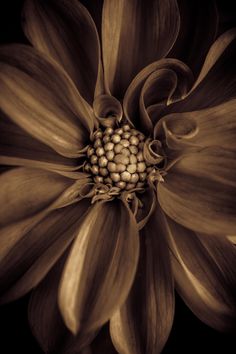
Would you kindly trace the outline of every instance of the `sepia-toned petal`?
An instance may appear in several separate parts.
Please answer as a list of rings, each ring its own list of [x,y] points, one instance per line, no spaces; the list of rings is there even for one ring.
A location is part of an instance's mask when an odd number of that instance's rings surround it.
[[[139,245],[137,225],[132,214],[120,200],[116,200],[108,202],[98,202],[92,206],[81,224],[78,234],[66,264],[61,281],[59,293],[59,304],[62,315],[67,326],[74,334],[85,328],[88,330],[96,330],[108,320],[113,313],[124,301],[127,296],[133,281],[138,260],[139,249]]]
[[[218,148],[206,148],[197,152],[184,155],[181,159],[172,166],[168,173],[164,178],[164,182],[158,184],[158,199],[164,211],[175,221],[193,230],[209,234],[216,234],[221,235],[234,234],[236,231],[236,224],[235,220],[236,214],[236,206],[235,202],[236,194],[236,184],[235,180],[236,170],[236,153]]]
[[[152,105],[149,105],[148,112],[153,123],[157,121],[162,116],[160,114],[167,104],[168,97],[170,102],[173,100],[179,99],[185,96],[191,87],[193,82],[193,77],[190,69],[183,63],[175,59],[167,58],[169,59],[162,59],[151,64],[146,67],[133,79],[126,92],[123,104],[125,117],[142,131],[143,123],[143,118],[140,116],[139,105],[140,96],[146,82],[148,81],[152,83],[151,88],[154,94],[155,100],[151,101]],[[170,76],[176,76],[177,81],[174,79],[173,85],[169,88],[164,86],[165,82],[160,81],[161,73],[165,73]],[[160,113],[155,105],[160,103],[164,105],[161,108]],[[161,87],[165,89],[165,94],[163,95],[162,90],[159,89],[159,83],[161,83]],[[152,76],[156,77],[156,80],[151,80]],[[162,75],[164,80],[167,75]],[[175,86],[174,92],[171,92]],[[164,104],[162,99],[164,95]],[[150,114],[150,108],[152,112]]]
[[[30,216],[40,211],[45,208],[61,194],[72,182],[70,179],[61,176],[52,172],[38,169],[29,169],[21,167],[19,168],[15,168],[0,175],[0,183],[1,187],[0,192],[1,207],[0,216],[0,228],[10,223],[13,223]]]
[[[64,157],[56,152],[48,146],[33,137],[24,130],[2,114],[0,118],[0,164],[4,165],[19,166],[47,169],[48,170],[70,171],[76,169],[77,160]]]
[[[236,60],[236,29],[227,32],[222,35],[217,40],[212,46],[209,52],[199,77],[196,82],[196,86],[186,98],[181,101],[174,103],[167,108],[165,114],[179,112],[185,112],[198,110],[219,105],[236,97],[236,68],[235,64]]]
[[[141,231],[140,240],[140,259],[135,280],[130,293],[126,301],[119,311],[112,316],[110,323],[110,329],[113,342],[117,350],[121,354],[157,354],[161,352],[169,335],[172,326],[174,313],[174,287],[168,247],[162,223],[162,215],[157,208],[145,226]]]
[[[103,57],[104,65],[105,82],[113,95],[119,98],[123,97],[126,90],[131,81],[139,71],[152,62],[164,57],[170,50],[177,36],[179,28],[179,14],[176,0],[166,0],[165,2],[157,0],[152,0],[147,3],[136,0],[127,1],[105,0],[103,7],[102,32]]]
[[[89,206],[89,201],[85,199],[78,204],[70,206],[53,211],[47,215],[41,220],[24,233],[20,237],[6,254],[1,255],[0,267],[1,291],[1,295],[0,299],[1,303],[12,301],[22,296],[38,284],[45,276],[54,264],[69,246],[78,231],[79,221],[82,216],[87,210]],[[7,235],[5,231],[0,237],[6,238]]]
[[[179,34],[169,56],[180,59],[188,65],[196,76],[201,69],[202,64],[210,47],[214,40],[217,32],[218,22],[218,13],[215,1],[211,0],[207,1],[201,0],[196,1],[180,0],[178,3],[180,15],[180,27]]]
[[[23,12],[23,26],[25,34],[34,47],[55,59],[65,70],[74,82],[83,98],[92,104],[94,96],[96,83],[100,77],[98,77],[100,62],[100,48],[99,39],[95,25],[88,11],[79,1],[71,0],[69,3],[63,0],[51,0],[47,1],[37,0],[27,0],[25,4]]]
[[[2,47],[0,51],[0,88],[1,92],[0,101],[0,107],[9,118],[34,137],[52,148],[64,156],[71,157],[77,157],[88,142],[89,135],[93,128],[94,120],[91,107],[84,101],[67,75],[56,63],[44,57],[31,47],[18,44],[20,45],[11,45]]]
[[[57,302],[57,297],[59,284],[65,262],[69,252],[66,252],[37,287],[33,292],[29,303],[28,314],[29,323],[32,331],[37,340],[44,351],[49,354],[70,354],[81,353],[80,350],[89,344],[96,334],[95,332],[85,333],[80,333],[75,337],[66,327],[61,316]]]
[[[219,331],[235,331],[236,319],[236,305],[235,301],[236,295],[236,248],[225,238],[214,235],[208,235],[195,233],[190,230],[183,227],[168,219],[170,247],[172,252],[172,257],[173,271],[176,283],[177,290],[188,306],[198,318],[210,326]]]
[[[170,129],[172,134],[173,134],[178,130],[186,128],[188,122],[192,122],[196,128],[196,132],[190,136],[188,135],[185,140],[186,146],[189,145],[197,147],[204,147],[217,146],[231,150],[236,150],[236,117],[235,113],[236,109],[236,98],[218,106],[213,107],[197,111],[190,112],[174,113],[166,116],[155,126],[155,135],[157,135],[161,125],[165,124]],[[183,145],[183,138],[175,141],[176,145],[180,147]]]
[[[198,84],[202,81],[220,57],[224,52],[229,45],[236,37],[236,29],[234,28],[224,33],[220,36],[217,39],[213,44],[210,49],[206,57],[200,73],[194,85],[191,90],[192,92]]]

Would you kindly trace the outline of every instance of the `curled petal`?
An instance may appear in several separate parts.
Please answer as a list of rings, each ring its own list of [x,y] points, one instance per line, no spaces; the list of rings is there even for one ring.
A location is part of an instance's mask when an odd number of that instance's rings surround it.
[[[169,240],[170,248],[172,252],[173,271],[176,283],[177,290],[191,310],[204,322],[217,330],[224,331],[235,331],[236,317],[236,311],[235,300],[236,294],[235,290],[236,280],[236,251],[233,245],[225,238],[214,235],[208,235],[195,233],[183,227],[168,219]]]
[[[119,98],[123,97],[126,90],[130,82],[139,71],[152,62],[164,57],[168,53],[174,42],[177,36],[179,28],[179,15],[177,2],[173,0],[162,1],[156,0],[152,0],[147,3],[144,3],[137,0],[131,1],[127,3],[125,0],[118,1],[114,0],[105,0],[103,8],[102,31],[103,55],[104,63],[105,81],[109,89],[113,95]]]
[[[182,0],[178,2],[180,14],[180,27],[179,34],[173,47],[169,55],[170,57],[174,57],[179,59],[186,63],[196,75],[200,70],[207,53],[216,36],[218,25],[218,13],[215,1],[211,0],[207,1],[201,0],[189,2],[188,0]]]
[[[43,280],[32,293],[28,310],[28,318],[31,329],[34,335],[45,353],[51,354],[55,353],[60,354],[68,353],[66,354],[84,353],[83,348],[89,344],[97,333],[92,332],[80,333],[75,337],[66,327],[61,316],[57,302],[57,296],[59,284],[65,262],[68,255],[68,250],[62,256],[58,262],[54,266]]]
[[[190,229],[209,234],[234,234],[236,231],[236,224],[235,220],[236,212],[235,204],[236,190],[235,176],[236,174],[236,153],[218,148],[206,148],[194,153],[190,153],[182,156],[170,169],[165,177],[165,182],[158,185],[158,199],[164,211],[175,221]]]
[[[154,72],[149,76],[145,82],[141,91],[139,103],[140,109],[140,117],[142,129],[144,131],[151,133],[153,129],[153,123],[151,118],[148,113],[147,108],[152,105],[160,103],[164,101],[168,101],[172,95],[176,88],[177,84],[177,77],[174,71],[166,69],[161,69]]]
[[[92,206],[81,224],[78,234],[65,266],[60,286],[59,295],[59,304],[62,315],[67,326],[74,334],[82,329],[91,330],[96,330],[108,320],[112,314],[124,301],[127,296],[133,281],[137,265],[139,250],[139,245],[137,225],[132,214],[120,200],[115,200],[108,202],[97,202]]]
[[[94,114],[101,124],[106,127],[110,127],[121,121],[123,113],[121,104],[120,103],[115,97],[108,95],[101,95],[96,97],[93,103]]]
[[[155,165],[156,164],[158,164],[163,161],[164,158],[163,153],[161,147],[161,142],[158,140],[147,139],[144,144],[143,152],[144,158],[147,163]]]
[[[162,111],[167,104],[167,100],[172,101],[184,97],[191,87],[193,81],[193,77],[190,69],[183,63],[175,59],[162,59],[149,65],[140,72],[133,80],[129,86],[125,95],[123,104],[125,117],[136,126],[140,126],[144,125],[140,116],[139,109],[139,103],[141,92],[144,88],[145,84],[149,91],[151,90],[154,100],[153,99],[148,103],[147,111],[153,123],[157,121],[161,115]],[[158,110],[156,105],[161,104],[161,106]],[[161,89],[160,91],[159,85],[161,85]],[[148,95],[146,98],[149,99]],[[164,90],[164,93],[161,91]]]
[[[92,105],[96,84],[101,85],[99,74],[101,68],[99,39],[95,25],[88,11],[79,1],[71,0],[69,4],[65,1],[61,0],[50,0],[46,2],[41,0],[29,0],[25,2],[23,13],[24,20],[23,25],[24,31],[27,37],[33,45],[33,46],[54,59],[60,64],[73,80],[81,95]]]
[[[168,113],[185,112],[193,111],[216,106],[230,100],[236,96],[236,68],[235,64],[236,58],[236,29],[227,32],[220,36],[213,45],[210,50],[198,79],[197,80],[193,90],[182,100],[173,104],[166,108],[165,112],[166,116]]]
[[[176,148],[180,148],[183,143],[185,138],[185,143],[191,144],[192,146],[199,147],[219,146],[225,149],[236,150],[236,118],[235,114],[236,106],[236,100],[234,99],[218,106],[202,110],[191,112],[177,113],[165,116],[155,127],[155,135],[158,136],[161,129],[161,124],[164,126],[167,139],[171,134],[172,141],[173,139],[173,132],[178,131],[178,129],[183,131],[192,125],[192,134],[186,136],[187,142],[184,135],[182,139],[175,140]],[[175,133],[174,137],[176,137]]]
[[[0,48],[0,87],[1,91],[0,102],[0,106],[6,115],[18,125],[34,137],[52,148],[64,156],[73,157],[79,157],[80,150],[84,148],[88,141],[89,135],[93,128],[94,124],[94,120],[91,107],[84,101],[67,75],[56,63],[41,55],[31,47],[23,45],[11,45]]]
[[[148,222],[142,230],[140,237],[140,259],[135,280],[130,293],[127,299],[119,311],[112,316],[110,323],[110,330],[113,342],[117,350],[121,354],[155,354],[160,353],[168,337],[173,323],[174,307],[174,286],[169,255],[169,251],[161,221],[161,215],[157,209],[150,218]]]

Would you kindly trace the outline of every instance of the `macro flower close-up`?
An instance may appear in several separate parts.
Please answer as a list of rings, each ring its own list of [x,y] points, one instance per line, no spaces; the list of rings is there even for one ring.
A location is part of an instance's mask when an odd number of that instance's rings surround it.
[[[5,44],[0,47],[0,260],[0,303],[5,304],[16,300],[31,292],[28,310],[28,319],[33,334],[44,353],[69,354],[100,353],[91,346],[102,328],[108,326],[114,354],[157,354],[162,352],[172,329],[175,311],[175,291],[198,319],[218,332],[235,332],[236,323],[236,194],[236,29],[232,28],[220,33],[217,7],[214,1],[196,2],[169,0],[106,0],[102,1],[54,0],[25,0],[22,9],[22,26],[27,42]],[[104,349],[101,354],[112,354]]]

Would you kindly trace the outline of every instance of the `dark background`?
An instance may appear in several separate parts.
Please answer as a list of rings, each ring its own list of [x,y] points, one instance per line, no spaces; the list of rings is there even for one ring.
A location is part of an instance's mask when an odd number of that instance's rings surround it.
[[[196,318],[184,304],[178,296],[176,296],[176,311],[174,323],[171,334],[164,350],[162,354],[187,354],[198,353],[231,354],[235,353],[235,339],[229,335],[217,332],[206,326]],[[27,304],[29,295],[11,304],[0,307],[0,354],[15,354],[20,353],[29,354],[41,354],[43,353],[31,333],[27,321]],[[22,4],[22,0],[0,0],[0,43],[7,43],[16,42],[27,43],[22,32],[20,22],[20,16]],[[236,25],[236,1],[217,1],[220,17],[220,22],[219,33]],[[100,350],[101,343],[106,341],[104,331],[102,336],[97,340],[95,354],[110,354],[109,345],[105,352]]]

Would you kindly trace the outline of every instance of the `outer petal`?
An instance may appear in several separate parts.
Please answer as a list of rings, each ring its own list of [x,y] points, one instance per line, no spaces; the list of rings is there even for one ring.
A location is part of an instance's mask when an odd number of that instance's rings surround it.
[[[53,201],[71,184],[71,180],[68,179],[48,171],[37,169],[15,168],[0,175],[0,183],[1,187],[0,192],[0,198],[2,207],[0,213],[0,228],[10,223],[16,222],[44,209]]]
[[[179,15],[177,3],[173,0],[162,1],[156,0],[152,0],[147,3],[136,0],[128,1],[105,0],[103,8],[102,31],[103,57],[104,63],[105,81],[112,94],[119,98],[123,96],[129,84],[136,74],[143,68],[150,63],[163,57],[168,53],[174,42],[178,33],[179,27]]]
[[[180,130],[184,131],[188,121],[194,127],[196,128],[195,133],[191,136],[187,135],[186,138],[179,139],[175,139],[176,148],[181,148],[185,142],[186,148],[190,145],[193,147],[204,147],[217,146],[231,150],[236,150],[236,117],[235,113],[236,109],[236,100],[234,99],[221,105],[206,109],[192,112],[174,113],[166,116],[157,123],[155,129],[156,137],[158,137],[159,131],[160,133],[164,124],[173,138],[178,134],[179,135]]]
[[[64,252],[70,244],[75,236],[78,229],[79,221],[81,217],[89,207],[89,200],[83,200],[79,204],[56,210],[50,213],[29,228],[30,229],[24,232],[7,253],[1,252],[0,270],[1,288],[1,302],[8,302],[14,300],[28,292],[42,280],[53,265]],[[5,238],[6,233],[2,233],[2,237]]]
[[[1,92],[0,101],[0,107],[13,121],[26,131],[64,156],[77,157],[80,151],[88,141],[89,134],[93,127],[94,122],[91,108],[81,97],[72,82],[66,74],[56,63],[45,58],[29,46],[21,45],[13,45],[2,47],[0,51],[0,88]]]
[[[184,228],[168,219],[170,242],[170,247],[172,251],[173,270],[176,282],[176,286],[178,291],[192,311],[204,322],[217,330],[224,331],[235,331],[236,326],[236,305],[235,301],[236,295],[236,251],[233,245],[225,238],[215,236],[194,233],[189,230]]]
[[[193,230],[211,234],[234,234],[236,231],[236,207],[235,203],[236,193],[236,184],[235,180],[236,172],[236,157],[235,153],[226,150],[214,148],[207,148],[195,153],[185,155],[170,169],[168,174],[163,178],[166,180],[158,185],[158,198],[161,205],[165,212],[173,219],[177,222]]]
[[[79,335],[75,336],[71,334],[64,324],[57,303],[57,296],[59,283],[63,268],[68,252],[66,252],[35,290],[33,291],[29,305],[28,314],[29,322],[33,333],[42,348],[46,353],[69,354],[81,353],[80,350],[92,340],[95,335],[95,332],[87,333],[80,333]]]
[[[183,63],[175,59],[168,58],[157,61],[149,65],[145,68],[133,79],[126,92],[123,103],[125,116],[130,121],[138,128],[142,129],[145,125],[139,111],[139,102],[141,93],[147,85],[151,89],[155,99],[151,101],[152,104],[149,108],[148,113],[152,122],[157,121],[160,116],[163,109],[167,104],[167,100],[169,99],[168,103],[181,98],[187,94],[193,82],[193,77],[190,69]],[[177,79],[168,80],[169,85],[166,85],[166,76],[173,76]],[[157,104],[161,104],[161,109],[158,109]],[[164,96],[162,91],[164,88]],[[172,81],[174,85],[171,85]]]
[[[179,0],[178,2],[180,14],[180,30],[176,41],[169,55],[170,57],[174,57],[179,59],[186,63],[193,71],[195,75],[200,71],[201,67],[209,48],[213,42],[217,31],[218,17],[215,1],[212,0],[208,1],[200,0],[191,2],[187,0]]]
[[[225,102],[235,97],[236,97],[236,68],[235,64],[236,60],[236,29],[227,32],[220,36],[211,48],[206,58],[204,65],[194,88],[186,98],[169,106],[165,113],[174,112],[192,111],[215,106]]]
[[[73,80],[82,96],[91,104],[94,97],[95,88],[98,77],[100,62],[100,49],[99,40],[96,27],[89,13],[86,9],[79,1],[71,0],[69,3],[64,0],[51,0],[47,1],[37,0],[27,0],[25,4],[23,13],[24,17],[23,25],[25,34],[33,45],[39,50],[55,59],[65,70]]]
[[[137,226],[133,216],[126,208],[124,204],[119,199],[114,201],[98,203],[92,206],[82,223],[76,240],[67,261],[62,277],[59,294],[59,304],[62,315],[67,326],[74,334],[83,328],[95,330],[105,323],[116,309],[122,304],[127,296],[133,281],[138,260],[139,246]]]
[[[40,168],[52,170],[67,171],[74,170],[77,166],[77,159],[71,159],[61,156],[48,146],[36,139],[35,139],[24,130],[2,114],[0,121],[0,164],[15,166],[19,165],[27,167]]]
[[[117,350],[121,354],[156,354],[160,353],[166,342],[172,326],[174,311],[174,290],[172,274],[169,256],[169,251],[161,221],[162,217],[158,209],[149,220],[145,227],[141,230],[140,259],[135,281],[127,300],[121,308],[112,318],[110,322],[110,329],[113,342]]]

